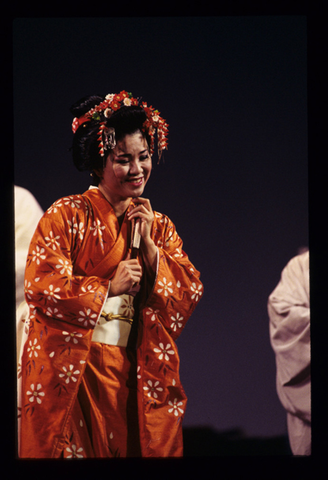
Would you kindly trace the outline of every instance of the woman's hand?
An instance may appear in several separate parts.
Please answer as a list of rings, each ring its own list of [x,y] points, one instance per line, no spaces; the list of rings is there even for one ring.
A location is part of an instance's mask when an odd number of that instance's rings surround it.
[[[146,245],[152,242],[151,237],[151,232],[152,224],[154,220],[154,216],[151,205],[149,200],[141,197],[136,198],[132,201],[137,205],[128,212],[128,219],[130,220],[140,218],[140,233],[143,240]]]
[[[139,263],[137,259],[130,259],[130,252],[126,259],[120,262],[113,278],[110,285],[109,297],[116,296],[128,293],[134,285],[140,282],[142,275],[142,268]]]
[[[154,242],[151,237],[151,232],[152,226],[154,219],[154,214],[149,200],[141,197],[133,199],[135,206],[128,213],[128,220],[136,219],[134,220],[140,219],[141,251],[147,267],[148,272],[153,276],[156,269],[157,252],[157,248]]]

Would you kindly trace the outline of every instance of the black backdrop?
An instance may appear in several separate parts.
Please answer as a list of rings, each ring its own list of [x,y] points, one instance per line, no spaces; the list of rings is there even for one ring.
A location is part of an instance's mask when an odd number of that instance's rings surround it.
[[[276,395],[274,356],[270,346],[266,305],[268,296],[278,282],[282,268],[298,251],[299,246],[308,246],[307,100],[307,22],[305,16],[285,16],[64,18],[17,18],[13,24],[13,63],[15,183],[30,190],[44,209],[61,196],[86,191],[90,178],[74,169],[69,150],[72,141],[70,104],[88,93],[111,93],[125,89],[157,108],[170,125],[169,148],[159,166],[154,162],[153,173],[144,195],[150,197],[153,208],[166,214],[173,220],[184,243],[184,248],[200,273],[206,293],[178,341],[181,360],[181,376],[188,400],[184,426],[210,426],[220,432],[240,427],[247,436],[270,437],[286,433],[285,414]]]

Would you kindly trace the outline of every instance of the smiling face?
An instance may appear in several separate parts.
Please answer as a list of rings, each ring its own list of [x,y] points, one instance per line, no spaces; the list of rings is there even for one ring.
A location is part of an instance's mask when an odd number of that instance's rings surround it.
[[[114,208],[117,204],[129,203],[131,198],[140,196],[143,192],[146,184],[150,176],[152,165],[151,156],[150,156],[147,142],[143,135],[139,131],[132,134],[128,134],[121,140],[117,142],[117,144],[109,154],[106,161],[106,165],[101,175],[101,180],[99,184],[99,188]]]

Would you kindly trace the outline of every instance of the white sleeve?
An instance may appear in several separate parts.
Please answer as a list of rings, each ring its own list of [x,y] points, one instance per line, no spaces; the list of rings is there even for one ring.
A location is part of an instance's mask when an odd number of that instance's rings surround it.
[[[27,190],[21,187],[15,185],[14,189],[15,211],[15,262],[16,284],[16,308],[18,308],[21,302],[24,301],[24,279],[26,262],[29,245],[38,223],[43,214],[43,211],[34,196]]]
[[[280,281],[270,296],[268,302],[268,310],[270,321],[270,341],[276,357],[277,373],[277,387],[279,398],[287,411],[307,421],[311,421],[310,390],[311,383],[310,378],[311,355],[310,346],[310,306],[309,283],[309,251],[293,258],[283,270]]]

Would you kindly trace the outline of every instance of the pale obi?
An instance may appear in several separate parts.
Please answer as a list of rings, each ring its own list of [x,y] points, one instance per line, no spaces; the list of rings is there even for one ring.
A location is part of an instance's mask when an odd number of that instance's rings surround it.
[[[93,332],[92,341],[112,345],[126,347],[131,329],[134,313],[134,309],[133,304],[134,296],[126,294],[108,298],[105,303],[100,317],[99,318]]]

